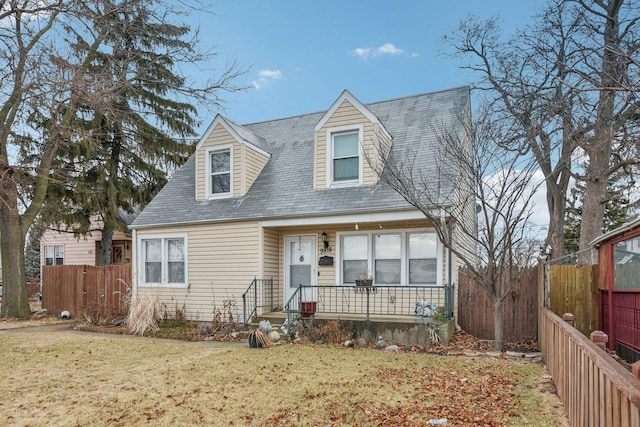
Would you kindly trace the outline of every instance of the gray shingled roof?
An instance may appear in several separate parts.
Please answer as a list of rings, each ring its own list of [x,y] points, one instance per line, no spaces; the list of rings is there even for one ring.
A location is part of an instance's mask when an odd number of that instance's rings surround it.
[[[181,224],[199,222],[251,219],[274,219],[345,213],[367,212],[410,207],[408,203],[386,184],[381,182],[376,185],[344,188],[313,190],[313,162],[314,128],[325,112],[311,114],[245,125],[245,129],[262,139],[271,152],[271,157],[245,196],[237,198],[195,201],[195,159],[193,155],[134,221],[132,228],[156,225]],[[425,171],[438,172],[436,152],[440,143],[433,129],[459,124],[460,111],[469,109],[469,87],[461,87],[448,90],[373,103],[366,105],[379,119],[393,138],[392,154],[412,153]]]
[[[246,128],[238,125],[222,117],[222,118],[243,140],[252,145],[270,154],[272,153],[271,148],[266,140],[250,131]]]

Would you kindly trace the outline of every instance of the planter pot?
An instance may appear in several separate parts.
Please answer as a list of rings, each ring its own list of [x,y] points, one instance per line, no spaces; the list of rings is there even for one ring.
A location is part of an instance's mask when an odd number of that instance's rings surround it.
[[[301,313],[302,317],[306,318],[310,317],[315,314],[317,307],[317,302],[302,302],[301,305]]]
[[[371,279],[367,279],[369,280],[355,280],[355,283],[357,287],[372,287],[373,283],[373,280]]]

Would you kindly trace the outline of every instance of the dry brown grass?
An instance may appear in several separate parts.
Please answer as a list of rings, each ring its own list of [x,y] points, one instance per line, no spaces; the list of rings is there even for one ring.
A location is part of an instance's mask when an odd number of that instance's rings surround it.
[[[148,331],[154,331],[158,329],[157,323],[161,318],[158,308],[159,295],[156,293],[151,294],[141,294],[133,298],[129,297],[128,310],[128,314],[125,321],[131,333],[141,336]]]
[[[190,343],[165,340],[68,331],[40,333],[21,331],[0,333],[0,381],[3,386],[3,397],[0,401],[0,417],[5,425],[183,425],[424,425],[429,418],[448,417],[451,426],[475,424],[553,426],[568,425],[561,405],[547,379],[542,365],[485,358],[447,357],[413,353],[400,354],[374,350],[357,350],[334,347],[289,345],[263,349],[250,349],[245,342],[240,348],[221,347],[220,343],[204,342]],[[477,417],[478,423],[469,423],[467,417]]]

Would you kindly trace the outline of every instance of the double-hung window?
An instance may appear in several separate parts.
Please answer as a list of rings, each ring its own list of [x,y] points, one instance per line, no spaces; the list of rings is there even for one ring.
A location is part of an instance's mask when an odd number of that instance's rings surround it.
[[[358,278],[365,276],[372,276],[376,285],[437,285],[442,283],[442,274],[438,267],[443,262],[438,260],[438,244],[436,234],[431,232],[419,231],[398,231],[390,230],[383,233],[372,232],[368,233],[346,233],[340,236],[339,242],[340,262],[340,270],[338,274],[338,280],[345,284],[353,283]]]
[[[328,170],[327,174],[329,186],[342,186],[359,185],[362,180],[361,126],[354,127],[335,128],[331,129],[327,132],[328,147]]]
[[[186,276],[187,261],[186,258],[186,237],[171,236],[169,237],[163,237],[143,238],[140,240],[143,283],[141,284],[148,286],[174,286],[178,287],[187,285]]]
[[[56,245],[54,246],[45,246],[45,265],[64,265],[64,245]]]
[[[346,235],[342,237],[342,271],[343,283],[355,283],[355,279],[365,278],[368,274],[368,235]]]
[[[209,176],[208,181],[208,192],[211,197],[226,197],[231,196],[232,190],[232,147],[222,147],[207,151]]]
[[[435,233],[408,233],[408,283],[411,285],[422,285],[424,284],[435,285],[437,281],[437,254],[436,249],[437,245]]]
[[[374,271],[375,282],[378,284],[397,285],[401,284],[401,271],[402,243],[400,234],[377,234],[374,240],[374,252],[375,256],[374,261],[375,266]]]

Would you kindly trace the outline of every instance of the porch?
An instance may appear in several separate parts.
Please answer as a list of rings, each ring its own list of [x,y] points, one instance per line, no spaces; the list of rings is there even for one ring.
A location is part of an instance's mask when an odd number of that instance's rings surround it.
[[[436,329],[441,340],[446,343],[453,332],[454,324],[453,318],[454,286],[418,286],[386,285],[364,286],[338,285],[298,286],[283,307],[274,299],[278,294],[272,279],[254,279],[246,292],[242,295],[243,307],[243,320],[246,327],[257,316],[280,318],[287,331],[290,325],[302,318],[308,318],[318,322],[334,320],[343,321],[360,337],[370,340],[382,335],[386,341],[402,344],[426,344],[430,330]]]

